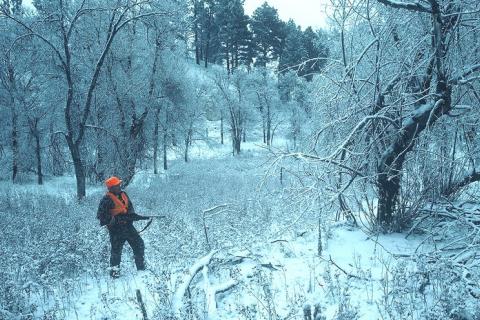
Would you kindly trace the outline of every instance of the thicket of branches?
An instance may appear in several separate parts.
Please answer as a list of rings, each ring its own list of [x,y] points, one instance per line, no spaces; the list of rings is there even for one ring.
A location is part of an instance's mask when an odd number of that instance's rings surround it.
[[[479,31],[477,25],[480,18],[478,3],[474,1],[426,1],[404,2],[383,0],[375,1],[365,0],[351,1],[332,1],[333,8],[332,17],[334,28],[330,47],[334,49],[325,70],[315,81],[317,85],[314,129],[308,146],[303,153],[294,155],[321,164],[323,173],[328,172],[327,190],[339,203],[340,210],[347,213],[359,207],[368,208],[368,203],[378,199],[372,221],[389,230],[400,230],[408,226],[426,203],[452,200],[459,196],[464,188],[479,180],[477,159],[478,155],[478,121],[480,56],[478,43]],[[365,198],[356,192],[359,188],[365,190]]]

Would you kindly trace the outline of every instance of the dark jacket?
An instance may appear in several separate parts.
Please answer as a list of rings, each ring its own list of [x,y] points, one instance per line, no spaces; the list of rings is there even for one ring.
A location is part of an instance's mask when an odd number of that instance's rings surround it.
[[[97,213],[97,217],[100,222],[100,226],[111,225],[112,217],[110,213],[110,209],[114,208],[114,204],[111,198],[107,194],[101,199]],[[121,191],[126,194],[128,199],[128,205],[127,214],[116,215],[115,225],[119,224],[122,225],[132,225],[133,221],[140,220],[149,219],[147,218],[136,214],[131,200],[126,193]]]

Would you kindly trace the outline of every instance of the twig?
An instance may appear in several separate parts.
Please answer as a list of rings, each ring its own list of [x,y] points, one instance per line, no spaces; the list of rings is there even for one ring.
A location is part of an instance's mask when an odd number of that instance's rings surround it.
[[[141,310],[143,318],[143,320],[148,320],[146,309],[144,303],[142,299],[141,293],[139,289],[136,289],[136,294],[137,302],[139,303]]]

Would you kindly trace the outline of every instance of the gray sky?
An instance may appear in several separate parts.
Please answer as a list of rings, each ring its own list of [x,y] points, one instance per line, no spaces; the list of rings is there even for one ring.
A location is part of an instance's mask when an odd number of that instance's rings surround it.
[[[282,20],[287,21],[291,18],[304,29],[309,26],[315,27],[314,29],[327,27],[326,20],[326,5],[329,4],[329,0],[267,0],[269,4],[277,9],[280,17]],[[263,4],[265,0],[245,0],[245,10],[248,15],[252,14],[254,10]],[[32,6],[32,0],[23,0],[23,3],[30,7]]]
[[[291,18],[304,29],[309,26],[311,26],[315,29],[321,27],[326,29],[326,5],[330,2],[327,0],[267,0],[270,6],[275,7],[278,11],[279,15],[282,20],[287,21]],[[255,9],[263,4],[266,0],[245,0],[245,10],[248,15],[251,15]]]

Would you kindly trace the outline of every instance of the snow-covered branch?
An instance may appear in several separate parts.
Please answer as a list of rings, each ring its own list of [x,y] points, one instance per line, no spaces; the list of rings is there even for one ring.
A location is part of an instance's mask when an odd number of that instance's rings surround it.
[[[208,270],[209,270],[207,265],[205,265],[202,270],[202,272],[204,283],[204,290],[206,302],[207,310],[207,320],[214,320],[218,318],[217,310],[217,306],[216,295],[226,291],[238,284],[234,279],[230,279],[222,283],[216,285],[212,285],[209,278],[208,274]]]
[[[188,270],[181,280],[180,283],[175,292],[172,303],[173,309],[174,314],[180,317],[181,311],[183,307],[183,298],[189,286],[193,279],[200,270],[209,264],[212,258],[217,251],[213,249],[210,253],[196,261]]]
[[[391,0],[376,0],[379,2],[383,4],[394,8],[401,9],[405,9],[411,11],[430,13],[433,11],[429,8],[416,1],[414,2],[406,2]]]

